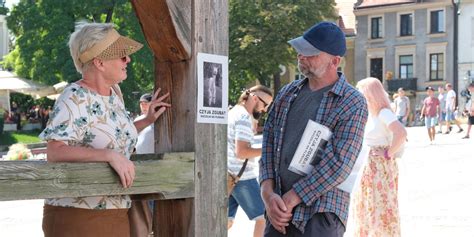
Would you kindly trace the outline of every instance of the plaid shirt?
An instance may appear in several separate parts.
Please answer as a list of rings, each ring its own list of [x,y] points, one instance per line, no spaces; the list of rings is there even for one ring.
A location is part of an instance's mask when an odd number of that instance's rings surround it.
[[[293,189],[303,201],[295,208],[292,223],[303,233],[305,225],[315,213],[324,212],[331,212],[336,214],[345,226],[346,225],[350,198],[350,194],[337,188],[349,175],[361,148],[364,130],[368,114],[365,98],[353,87],[347,83],[343,74],[341,73],[338,80],[330,91],[325,93],[315,117],[315,121],[330,128],[333,134],[327,145],[322,159],[315,167],[310,174],[302,178],[293,185]],[[262,154],[260,162],[260,182],[269,179],[273,179],[275,183],[275,191],[281,195],[281,177],[279,177],[278,170],[281,157],[281,150],[289,108],[308,79],[295,81],[284,87],[278,94],[270,111],[264,128]]]

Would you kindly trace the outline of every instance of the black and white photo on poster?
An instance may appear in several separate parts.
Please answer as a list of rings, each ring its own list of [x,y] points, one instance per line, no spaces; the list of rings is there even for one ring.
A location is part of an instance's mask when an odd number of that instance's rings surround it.
[[[204,70],[204,95],[203,101],[205,107],[211,107],[218,108],[222,107],[222,65],[217,63],[208,62],[204,61],[204,66],[203,64]]]
[[[226,56],[201,53],[198,53],[197,62],[198,90],[197,99],[198,103],[197,118],[197,123],[208,123],[227,124],[228,102],[228,57]]]

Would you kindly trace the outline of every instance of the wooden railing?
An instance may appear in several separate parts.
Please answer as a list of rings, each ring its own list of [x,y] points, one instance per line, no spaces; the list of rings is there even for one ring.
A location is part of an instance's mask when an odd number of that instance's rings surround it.
[[[128,194],[153,194],[153,199],[172,199],[189,198],[194,196],[194,153],[171,153],[165,154],[136,155],[131,157],[135,165],[136,177],[131,188],[124,189],[120,184],[119,178],[111,167],[106,163],[48,163],[44,161],[0,161],[0,201],[34,199],[90,196]]]

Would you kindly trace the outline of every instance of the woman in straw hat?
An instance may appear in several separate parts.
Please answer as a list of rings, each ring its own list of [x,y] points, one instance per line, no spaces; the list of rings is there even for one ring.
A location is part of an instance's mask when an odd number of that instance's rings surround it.
[[[160,88],[155,93],[146,117],[134,123],[125,110],[122,96],[118,84],[127,78],[126,70],[130,59],[129,55],[139,50],[142,44],[121,35],[114,29],[112,24],[79,22],[70,37],[69,44],[71,54],[77,71],[82,74],[82,79],[69,85],[57,100],[47,126],[39,136],[48,142],[47,156],[48,162],[107,162],[117,173],[124,188],[128,188],[132,186],[135,175],[134,165],[129,159],[137,140],[137,133],[152,123],[171,105],[162,101],[169,97],[169,93],[158,98]],[[103,196],[45,199],[43,222],[43,230],[46,237],[65,236],[130,236],[129,223],[127,212],[131,205],[131,201],[128,195]]]

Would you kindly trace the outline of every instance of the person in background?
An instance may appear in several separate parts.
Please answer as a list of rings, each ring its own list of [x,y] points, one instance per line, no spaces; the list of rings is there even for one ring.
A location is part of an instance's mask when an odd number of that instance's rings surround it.
[[[135,147],[137,140],[137,133],[155,121],[171,105],[162,101],[169,97],[168,93],[159,98],[159,89],[154,95],[147,115],[143,119],[133,122],[125,109],[123,99],[118,84],[127,78],[127,67],[131,60],[129,56],[141,48],[142,44],[121,35],[115,30],[113,24],[105,23],[93,23],[79,22],[70,37],[69,44],[70,52],[77,71],[82,75],[82,79],[69,85],[58,98],[50,115],[50,119],[45,128],[40,135],[41,139],[47,141],[47,162],[107,162],[118,175],[123,188],[130,188],[135,178],[135,166],[129,159]],[[105,196],[45,199],[43,215],[43,231],[45,237],[81,236],[120,237],[130,237],[130,229],[128,211],[131,205],[131,201],[129,195],[109,195]]]
[[[367,78],[358,82],[356,87],[362,92],[367,101],[369,113],[369,117],[365,131],[364,142],[370,147],[369,156],[361,177],[361,183],[356,189],[352,195],[351,206],[351,215],[354,225],[354,232],[351,236],[386,236],[395,237],[400,236],[400,220],[398,204],[398,167],[396,162],[397,154],[405,142],[407,133],[405,128],[400,122],[390,108],[390,102],[388,96],[379,80],[375,78]]]
[[[254,121],[259,119],[267,110],[272,101],[272,93],[270,89],[261,85],[257,85],[243,92],[239,98],[238,102],[229,112],[228,118],[227,143],[228,154],[227,161],[228,171],[236,177],[242,168],[246,159],[248,159],[244,172],[229,196],[228,211],[228,228],[232,227],[238,207],[242,208],[250,220],[255,221],[254,233],[253,237],[262,237],[265,227],[264,210],[264,205],[260,193],[260,187],[257,180],[257,163],[255,158],[261,156],[262,148],[252,148],[251,144],[254,137]]]
[[[390,106],[393,112],[394,110],[394,113],[396,109],[395,100],[399,97],[398,93],[394,93],[392,97],[392,101],[393,100],[390,104]]]
[[[438,86],[438,99],[440,103],[440,114],[438,118],[439,127],[439,131],[436,133],[442,134],[442,126],[446,119],[446,98],[444,92],[444,87],[440,86],[439,88]]]
[[[439,111],[440,103],[438,99],[439,98],[434,97],[434,89],[431,87],[427,87],[426,90],[428,97],[424,99],[422,108],[421,110],[420,119],[425,118],[425,125],[428,131],[429,138],[430,140],[430,144],[433,144],[435,139],[435,129],[437,118],[437,117],[440,113]]]
[[[46,127],[47,123],[49,119],[49,115],[51,107],[49,105],[48,108],[42,107],[40,108],[39,112],[39,116],[41,124],[41,128],[43,131]]]
[[[153,219],[154,200],[134,200],[128,214],[130,219],[131,235],[133,237],[142,237],[153,236]],[[155,153],[154,122],[141,131],[138,135],[136,149],[136,154],[151,154]],[[152,94],[148,93],[144,93],[140,98],[139,103],[141,114],[133,121],[138,121],[142,119],[146,118],[152,101]]]
[[[463,138],[462,136],[463,139],[468,139],[470,138],[470,134],[471,128],[474,123],[474,82],[471,82],[468,87],[468,91],[470,92],[470,98],[467,104],[466,105],[466,110],[465,108],[468,118],[468,125],[467,129],[466,134]]]
[[[269,113],[264,128],[262,157],[260,161],[260,177],[262,196],[265,204],[267,224],[265,231],[265,237],[306,236],[340,237],[344,235],[348,212],[350,197],[349,193],[336,187],[347,179],[361,150],[364,127],[367,119],[367,106],[363,95],[348,83],[343,73],[337,70],[346,51],[346,41],[344,33],[337,25],[331,22],[320,22],[312,27],[301,36],[289,41],[298,54],[298,68],[306,78],[294,81],[281,89]],[[289,167],[307,125],[310,120],[328,128],[332,134],[321,154],[313,163],[314,165],[309,174],[303,176],[291,171]]]
[[[395,116],[396,114],[398,120],[405,126],[409,125],[408,124],[408,119],[410,112],[410,103],[409,99],[405,94],[404,88],[400,88],[398,89],[398,93],[399,97],[394,100],[395,108]]]
[[[154,145],[154,122],[142,130],[138,135],[137,143],[136,148],[136,153],[139,154],[148,154],[153,153],[155,152]],[[134,120],[136,121],[140,120],[146,117],[152,99],[152,95],[149,93],[145,93],[140,97],[139,104],[141,112],[141,114]]]
[[[452,129],[451,124],[452,120],[457,125],[459,129],[458,132],[459,133],[463,132],[463,130],[455,116],[456,104],[456,94],[454,90],[453,91],[452,86],[449,82],[445,86],[445,87],[447,91],[446,98],[446,124],[447,130],[444,134],[449,134],[450,133]]]

